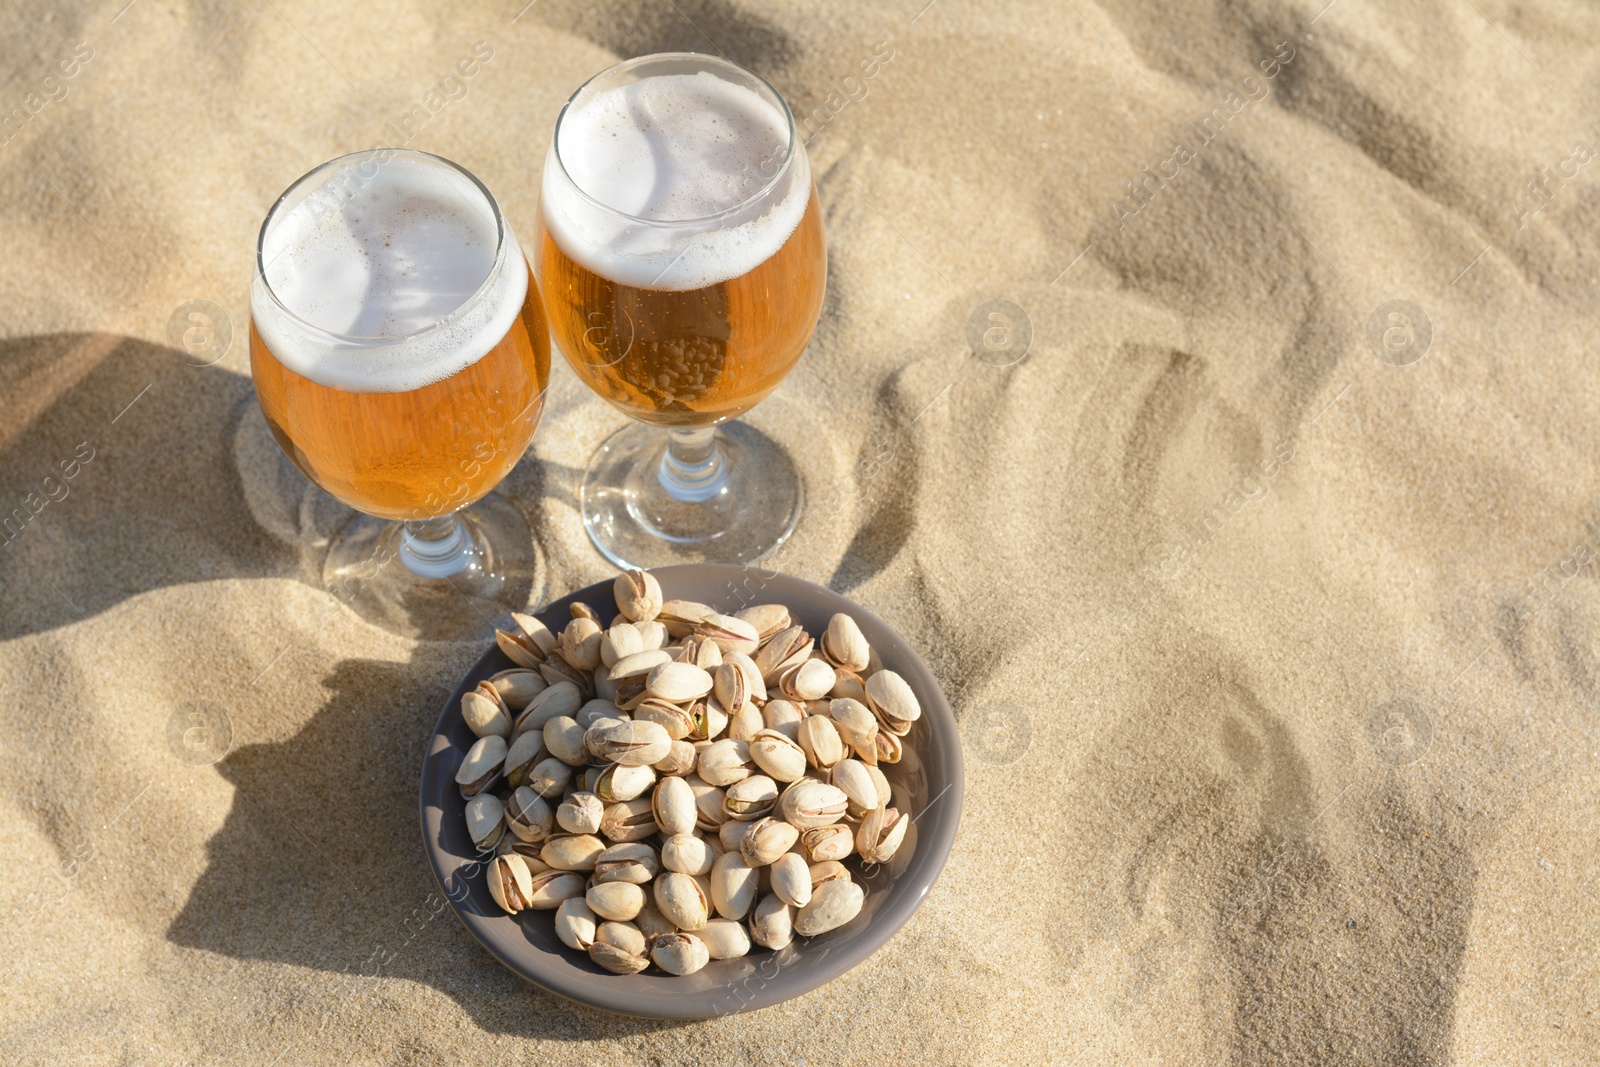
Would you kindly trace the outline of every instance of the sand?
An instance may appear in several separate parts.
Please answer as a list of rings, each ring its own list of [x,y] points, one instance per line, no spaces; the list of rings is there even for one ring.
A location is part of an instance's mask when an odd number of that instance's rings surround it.
[[[1578,3],[1120,5],[604,3],[319,5],[295,0],[221,8],[115,0],[68,13],[49,5],[4,4],[3,109],[23,107],[0,143],[0,513],[29,516],[0,548],[0,960],[0,1061],[10,1064],[810,1063],[1585,1064],[1600,1060],[1597,754],[1597,256],[1600,97],[1590,76],[1600,14]],[[708,1024],[664,1025],[603,1016],[535,993],[480,951],[448,913],[435,917],[413,814],[422,742],[440,703],[479,647],[405,642],[370,627],[314,584],[320,542],[344,514],[283,460],[254,405],[244,343],[254,233],[273,196],[308,167],[345,151],[401,141],[460,160],[497,192],[515,228],[531,231],[541,158],[560,101],[615,58],[664,49],[719,50],[767,75],[805,117],[832,250],[829,298],[809,356],[751,420],[800,452],[812,504],[779,566],[857,597],[920,642],[963,720],[969,771],[963,830],[944,876],[906,930],[855,972],[782,1007]],[[607,575],[573,509],[582,463],[620,419],[559,366],[535,445],[504,486],[532,522],[544,566],[535,604]],[[188,352],[168,319],[210,300],[233,332],[224,355]],[[218,763],[180,762],[167,735],[193,712],[230,725]],[[1022,309],[1032,339],[985,349],[991,300]],[[442,82],[479,41],[493,51],[470,80]]]

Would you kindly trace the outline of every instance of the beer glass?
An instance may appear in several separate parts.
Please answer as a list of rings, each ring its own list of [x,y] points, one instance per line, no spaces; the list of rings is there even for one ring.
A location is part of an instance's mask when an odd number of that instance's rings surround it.
[[[540,281],[554,341],[580,379],[634,421],[608,438],[586,469],[581,512],[590,537],[605,556],[625,568],[702,561],[750,563],[788,538],[800,514],[803,484],[793,462],[776,443],[734,419],[768,396],[797,362],[814,331],[823,302],[827,265],[821,212],[805,148],[782,96],[762,79],[732,62],[697,54],[672,52],[625,61],[593,77],[568,100],[558,119],[542,176],[537,243]]]
[[[421,152],[381,149],[335,158],[298,179],[274,204],[261,227],[251,299],[250,357],[257,396],[268,425],[286,454],[307,478],[359,513],[329,544],[322,575],[329,592],[369,619],[407,636],[455,640],[487,631],[505,610],[523,608],[533,579],[533,546],[527,523],[512,503],[491,492],[525,452],[542,411],[550,363],[548,327],[527,260],[493,196],[471,173],[447,160]]]

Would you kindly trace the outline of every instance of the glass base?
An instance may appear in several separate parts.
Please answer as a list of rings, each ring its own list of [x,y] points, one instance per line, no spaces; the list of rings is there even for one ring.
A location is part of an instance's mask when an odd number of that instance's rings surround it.
[[[493,492],[470,507],[441,519],[409,524],[358,514],[334,537],[323,567],[323,582],[330,595],[373,624],[400,635],[420,640],[456,641],[486,639],[510,611],[523,611],[531,598],[537,562],[531,531],[520,511],[505,498]]]
[[[715,451],[692,466],[672,465],[668,457],[669,431],[633,422],[608,438],[588,465],[582,489],[582,515],[591,540],[604,556],[621,568],[646,568],[670,564],[710,562],[735,564],[754,563],[784,543],[796,527],[804,498],[799,470],[781,446],[745,423],[731,421],[715,430]]]

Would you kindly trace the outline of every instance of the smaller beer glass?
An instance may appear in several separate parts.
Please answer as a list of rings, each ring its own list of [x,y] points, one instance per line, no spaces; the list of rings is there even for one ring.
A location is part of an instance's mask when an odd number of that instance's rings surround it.
[[[754,562],[784,542],[795,527],[802,504],[802,482],[792,459],[770,439],[734,420],[771,394],[800,358],[815,328],[823,302],[827,265],[821,210],[804,146],[782,96],[758,76],[723,59],[677,52],[632,59],[598,74],[571,96],[558,119],[542,176],[537,253],[541,286],[555,341],[580,380],[636,422],[611,435],[590,462],[582,487],[582,514],[588,533],[603,555],[626,568],[675,562]]]
[[[533,576],[533,547],[528,525],[514,504],[491,492],[524,454],[541,414],[549,375],[549,336],[542,305],[526,259],[494,198],[477,178],[451,161],[416,151],[381,149],[339,157],[309,172],[289,187],[270,210],[261,228],[251,300],[250,355],[257,396],[270,430],[304,476],[358,512],[329,545],[322,576],[328,591],[364,616],[396,632],[419,638],[460,639],[488,631],[503,612],[525,606]]]

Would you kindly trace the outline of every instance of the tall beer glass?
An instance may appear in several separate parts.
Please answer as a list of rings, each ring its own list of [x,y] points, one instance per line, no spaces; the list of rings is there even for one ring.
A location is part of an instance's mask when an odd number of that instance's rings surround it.
[[[694,53],[645,56],[611,67],[582,86],[562,109],[543,171],[537,244],[541,285],[554,340],[580,379],[636,422],[610,436],[588,466],[582,490],[582,514],[591,539],[611,561],[629,567],[696,561],[747,562],[762,558],[790,535],[801,511],[802,483],[792,460],[770,439],[734,420],[770,394],[799,359],[818,321],[826,282],[826,254],[821,212],[807,156],[783,98],[760,77],[730,62]]]
[[[342,156],[315,169],[291,185],[269,212],[261,229],[251,303],[250,363],[261,409],[280,446],[304,475],[359,513],[330,544],[322,576],[331,593],[371,620],[406,635],[449,640],[487,631],[504,610],[524,607],[532,580],[533,550],[527,523],[512,503],[490,492],[523,456],[542,411],[549,372],[549,331],[527,261],[492,195],[474,176],[452,162],[420,152],[383,149]]]

